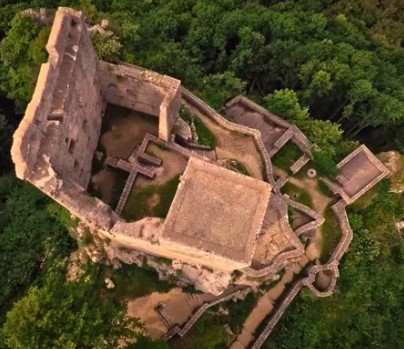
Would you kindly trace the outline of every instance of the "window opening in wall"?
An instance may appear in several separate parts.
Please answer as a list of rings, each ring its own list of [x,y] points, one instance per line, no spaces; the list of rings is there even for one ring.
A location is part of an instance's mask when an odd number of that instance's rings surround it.
[[[73,154],[76,142],[76,141],[72,139],[70,142],[68,150],[70,154]]]
[[[56,110],[48,114],[47,120],[52,121],[57,121],[61,122],[63,121],[64,113],[65,112],[58,110]]]

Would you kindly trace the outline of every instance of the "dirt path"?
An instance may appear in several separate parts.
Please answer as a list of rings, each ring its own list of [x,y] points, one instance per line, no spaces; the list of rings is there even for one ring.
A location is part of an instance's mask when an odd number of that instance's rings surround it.
[[[288,182],[308,192],[312,198],[313,208],[315,211],[324,217],[324,213],[327,206],[328,206],[332,199],[328,197],[319,191],[318,186],[319,181],[317,178],[311,179],[307,177],[301,178],[292,177],[288,177]],[[316,229],[314,238],[311,241],[309,245],[306,249],[306,255],[312,260],[319,258],[321,254],[322,242],[321,226]],[[287,173],[277,167],[274,172],[277,175],[284,175]]]
[[[313,205],[313,209],[318,213],[324,217],[325,210],[328,205],[331,201],[331,199],[319,191],[318,186],[318,179],[314,179],[304,178],[300,179],[293,177],[289,177],[289,182],[298,187],[307,191],[310,195],[312,199]],[[315,235],[306,250],[306,255],[312,260],[319,258],[321,254],[322,241],[321,226],[316,229]]]
[[[275,302],[280,298],[286,289],[286,285],[292,281],[297,273],[298,275],[302,269],[308,264],[309,260],[304,254],[298,262],[294,263],[288,271],[283,276],[277,284],[277,285],[264,294],[258,301],[256,306],[246,319],[241,332],[231,346],[230,349],[243,349],[248,348],[249,345],[254,338],[254,333],[265,318],[273,311]]]
[[[249,343],[254,339],[254,333],[262,321],[272,312],[275,303],[281,296],[285,290],[287,283],[293,280],[294,276],[298,274],[310,262],[320,257],[322,239],[321,232],[321,226],[316,231],[315,236],[307,247],[304,255],[300,258],[298,262],[293,264],[275,287],[267,292],[260,298],[256,307],[250,314],[244,324],[243,330],[232,345],[230,349],[243,349],[248,348]],[[318,189],[318,179],[301,178],[289,177],[290,183],[308,192],[312,199],[313,205],[313,209],[317,212],[323,215],[325,210],[331,199],[323,194]],[[287,174],[281,170],[277,169],[277,175]],[[329,278],[323,277],[322,283],[326,284]]]
[[[199,111],[188,104],[185,105],[191,112],[199,117],[202,121],[215,135],[217,140],[216,153],[218,159],[232,159],[244,164],[251,176],[261,180],[263,179],[263,165],[261,155],[256,146],[253,137],[229,130],[221,126],[213,120],[199,112]]]
[[[143,323],[145,327],[145,332],[153,338],[159,338],[165,334],[168,330],[158,314],[154,309],[160,303],[164,303],[165,307],[165,312],[174,323],[180,325],[184,324],[194,311],[201,306],[204,302],[208,302],[215,298],[215,296],[208,294],[192,294],[186,293],[180,288],[175,288],[166,293],[162,293],[154,292],[146,296],[134,299],[128,301],[128,315],[134,317],[139,318]]]

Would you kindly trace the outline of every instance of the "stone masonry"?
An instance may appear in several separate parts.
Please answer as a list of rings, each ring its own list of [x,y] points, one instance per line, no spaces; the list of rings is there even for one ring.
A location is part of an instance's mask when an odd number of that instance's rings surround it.
[[[291,261],[305,252],[298,236],[320,226],[325,219],[308,207],[281,196],[280,189],[287,181],[287,177],[274,180],[271,158],[289,141],[294,142],[304,154],[289,168],[294,175],[311,159],[310,143],[300,130],[241,96],[227,103],[225,112],[237,122],[228,121],[186,89],[176,79],[124,63],[116,65],[98,60],[92,46],[83,14],[68,8],[60,7],[56,13],[46,49],[49,55],[48,62],[42,65],[33,97],[20,124],[13,137],[12,156],[18,177],[31,183],[66,208],[93,232],[126,249],[177,260],[183,263],[220,271],[230,276],[230,271],[239,270],[248,277],[259,278],[277,273]],[[125,221],[105,203],[90,195],[87,190],[91,175],[93,157],[99,140],[104,112],[108,102],[153,116],[159,119],[158,138],[147,133],[139,150],[135,149],[130,159],[109,159],[109,165],[127,169],[134,178],[128,180],[127,187],[131,188],[137,172],[154,176],[154,171],[137,162],[137,157],[145,157],[156,166],[160,166],[160,160],[145,153],[146,145],[151,141],[184,157],[188,162],[166,219],[150,217],[131,223]],[[323,179],[333,192],[342,198],[331,207],[338,219],[343,235],[329,260],[324,265],[312,265],[306,270],[307,274],[294,284],[274,311],[265,328],[250,348],[260,347],[302,287],[307,287],[319,297],[332,295],[338,275],[338,264],[348,248],[353,236],[345,208],[387,175],[388,171],[365,146],[361,146],[337,165],[339,172],[335,182]],[[265,182],[223,168],[199,149],[189,150],[176,143],[171,135],[181,104],[184,100],[224,129],[253,138],[262,159]],[[288,206],[313,219],[293,232],[288,219]],[[332,273],[332,281],[326,290],[318,290],[315,285],[316,274],[326,271]],[[204,311],[216,303],[205,305],[193,315],[183,329],[174,328],[173,333],[184,335]]]
[[[210,168],[218,180],[225,181],[231,177],[233,181],[224,192],[201,190],[208,196],[218,199],[198,205],[204,210],[217,211],[217,215],[202,237],[188,224],[189,231],[185,234],[195,234],[193,247],[169,234],[170,213],[166,225],[163,219],[150,217],[131,223],[125,221],[107,205],[88,193],[87,189],[91,175],[92,161],[100,135],[103,115],[107,104],[114,104],[154,116],[159,118],[159,141],[165,147],[190,159],[189,172],[200,157],[197,152],[187,150],[170,140],[172,127],[176,121],[182,98],[198,100],[194,95],[181,87],[181,83],[176,79],[127,64],[115,65],[98,60],[91,43],[83,13],[67,8],[60,7],[56,13],[50,36],[46,48],[49,54],[48,62],[42,65],[34,94],[21,123],[14,135],[12,155],[18,177],[30,182],[70,211],[94,232],[129,249],[228,272],[249,266],[261,227],[264,214],[267,209],[271,186],[261,181],[228,171],[214,164],[207,164],[212,160],[201,156],[205,161],[198,160],[202,167]],[[232,239],[239,241],[241,237],[232,237],[231,232],[243,233],[244,245],[230,257],[226,244]],[[250,135],[251,130],[228,122],[219,115],[214,114],[213,118],[224,126]],[[251,201],[251,206],[243,209],[243,203],[232,192],[235,187],[240,187],[239,194],[255,188],[244,201]],[[237,218],[232,229],[223,231],[222,217],[232,220]],[[199,212],[188,212],[189,217],[183,217],[183,221],[191,220]],[[226,199],[232,195],[235,202],[226,205]],[[201,101],[200,105],[210,113],[211,109]],[[256,131],[254,136],[259,146],[261,141]],[[221,248],[217,243],[218,236],[223,240]],[[175,204],[170,212],[175,212]],[[245,215],[251,209],[251,215]],[[210,238],[210,244],[204,245]]]

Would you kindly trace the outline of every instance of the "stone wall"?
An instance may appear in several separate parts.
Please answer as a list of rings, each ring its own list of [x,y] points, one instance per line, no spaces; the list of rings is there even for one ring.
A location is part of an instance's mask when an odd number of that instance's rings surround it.
[[[188,90],[182,87],[182,98],[187,102],[191,104],[201,112],[209,117],[220,125],[232,131],[252,136],[258,151],[260,152],[264,167],[265,179],[274,189],[276,192],[275,182],[273,178],[273,171],[271,162],[268,154],[263,143],[260,131],[241,125],[231,122],[224,118],[208,105],[195,95]]]
[[[210,302],[204,303],[196,312],[195,311],[181,328],[177,325],[173,326],[164,336],[163,339],[167,340],[177,335],[181,337],[185,336],[186,334],[203,314],[210,308],[220,303],[223,303],[232,299],[236,299],[240,297],[245,297],[246,293],[249,289],[249,286],[244,288],[238,288],[228,294],[224,294],[223,296],[217,298]],[[164,318],[164,312],[161,311],[163,310],[158,308],[155,310],[162,315],[162,318]]]
[[[278,116],[270,112],[264,108],[247,98],[243,96],[239,95],[225,104],[226,108],[230,108],[237,104],[243,105],[245,108],[250,109],[262,115],[268,122],[276,125],[279,127],[287,129],[290,133],[284,137],[283,141],[278,139],[278,144],[274,147],[276,148],[273,154],[269,154],[271,158],[276,153],[276,149],[280,149],[289,139],[299,147],[304,154],[310,155],[310,149],[312,145],[305,135],[294,125],[292,125],[284,120]]]
[[[103,102],[98,84],[96,70],[97,60],[87,33],[86,27],[82,21],[82,14],[70,9],[62,8],[56,14],[53,28],[46,48],[49,54],[48,62],[42,65],[33,97],[26,110],[25,116],[14,136],[12,155],[18,177],[25,178],[33,175],[32,168],[38,169],[35,179],[50,176],[55,172],[62,179],[71,179],[83,187],[87,187],[91,174],[91,162],[97,145],[101,127]]]
[[[98,73],[101,85],[103,95],[108,103],[117,105],[147,114],[159,117],[159,137],[168,142],[171,131],[179,112],[181,100],[181,84],[179,80],[144,69],[139,67],[127,64],[120,64],[116,65],[101,61],[98,62]]]

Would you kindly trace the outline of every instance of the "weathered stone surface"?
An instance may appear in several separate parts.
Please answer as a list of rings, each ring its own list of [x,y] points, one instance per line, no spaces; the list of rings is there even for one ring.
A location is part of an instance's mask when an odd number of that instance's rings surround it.
[[[115,288],[115,284],[114,283],[110,278],[107,278],[103,281],[105,282],[105,286],[107,289],[111,289]]]
[[[159,120],[159,144],[183,155],[187,158],[205,158],[194,151],[190,151],[170,141],[170,135],[178,114],[182,97],[205,112],[207,116],[229,130],[253,136],[265,162],[267,179],[273,182],[268,155],[265,151],[259,132],[226,120],[190,92],[182,88],[179,80],[127,64],[115,65],[98,61],[90,40],[83,14],[68,8],[59,8],[55,16],[51,33],[46,48],[49,54],[48,62],[42,66],[32,100],[28,106],[24,117],[14,136],[12,155],[18,177],[27,180],[65,207],[74,215],[95,235],[99,236],[93,245],[86,246],[84,256],[95,262],[107,262],[117,267],[121,262],[141,265],[145,254],[166,257],[197,266],[198,274],[190,266],[187,273],[202,289],[219,292],[230,280],[228,271],[250,265],[265,212],[267,208],[271,187],[263,182],[226,170],[218,166],[201,162],[212,170],[208,175],[215,178],[217,184],[200,176],[201,185],[195,199],[201,198],[199,208],[191,201],[187,209],[198,209],[198,217],[183,213],[187,231],[183,235],[194,240],[191,244],[171,238],[165,231],[164,219],[148,217],[134,223],[127,223],[105,203],[93,197],[86,191],[91,173],[91,164],[94,156],[100,158],[100,154],[95,154],[100,134],[103,114],[107,103],[113,103],[156,116]],[[204,235],[198,238],[198,233],[189,223],[196,218],[209,217],[198,225]],[[172,272],[168,269],[157,268],[162,276]],[[201,266],[220,270],[211,272]]]
[[[404,157],[399,153],[395,151],[391,151],[387,152],[384,152],[377,155],[378,158],[380,159],[390,172],[391,186],[390,191],[397,193],[402,193],[404,190],[404,160],[403,162]]]
[[[183,264],[181,270],[180,277],[184,278],[188,280],[195,285],[195,288],[203,292],[207,292],[212,294],[217,295],[221,294],[229,285],[232,278],[230,273],[226,272],[215,271],[209,270],[205,268],[192,266],[191,265]]]
[[[164,224],[164,232],[159,242],[169,248],[177,249],[182,245],[197,258],[205,260],[204,264],[209,264],[213,267],[223,270],[232,270],[248,266],[251,262],[256,244],[256,236],[260,232],[272,188],[263,182],[197,159],[191,158],[183,175],[175,197]]]

